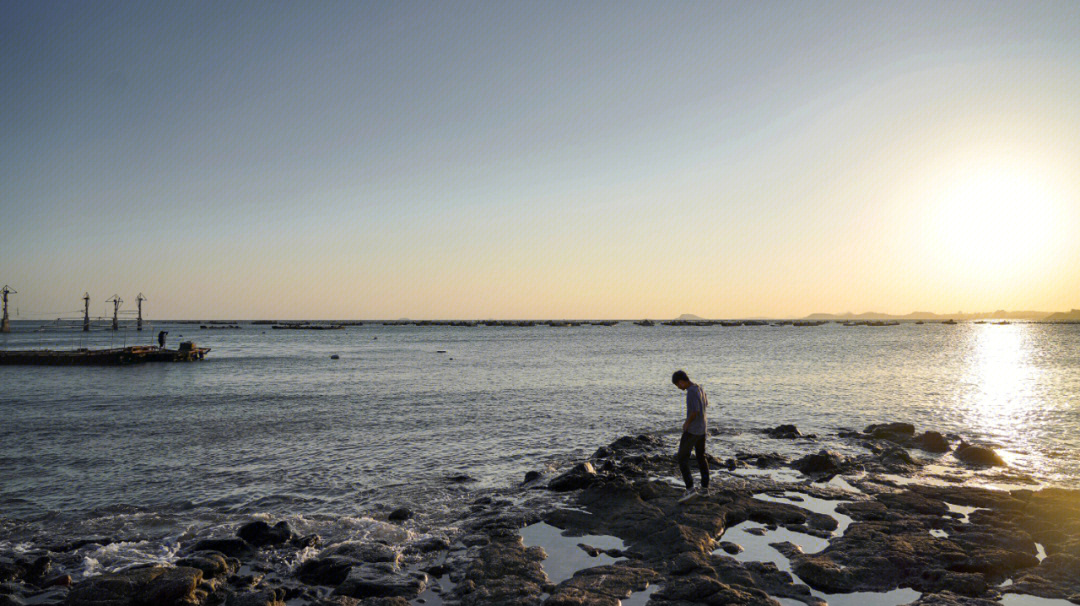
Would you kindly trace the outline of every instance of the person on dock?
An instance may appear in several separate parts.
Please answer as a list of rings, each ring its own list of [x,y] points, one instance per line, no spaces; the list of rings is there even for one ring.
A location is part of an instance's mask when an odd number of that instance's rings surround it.
[[[166,340],[167,331],[160,331],[158,334],[158,339],[159,349],[164,349],[165,344]]]
[[[700,494],[695,488],[689,465],[690,452],[694,449],[701,477],[701,492],[707,493],[709,484],[709,468],[706,456],[706,443],[707,425],[706,412],[708,401],[706,394],[700,386],[692,382],[685,371],[679,370],[672,374],[672,382],[677,388],[686,392],[686,418],[682,427],[682,433],[676,459],[686,486],[686,493],[680,498],[680,502],[689,501]]]

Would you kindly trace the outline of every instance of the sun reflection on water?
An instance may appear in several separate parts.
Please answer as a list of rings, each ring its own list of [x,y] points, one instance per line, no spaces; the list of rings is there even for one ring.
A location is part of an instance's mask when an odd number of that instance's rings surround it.
[[[969,326],[965,373],[960,383],[959,400],[966,417],[966,423],[975,433],[989,436],[1000,442],[1012,445],[1015,450],[999,452],[1007,462],[1025,467],[1041,466],[1029,456],[1037,450],[1038,436],[1033,435],[1035,420],[1047,412],[1038,387],[1042,371],[1034,359],[1034,346],[1031,325],[1023,324],[998,325],[994,324],[974,324]]]

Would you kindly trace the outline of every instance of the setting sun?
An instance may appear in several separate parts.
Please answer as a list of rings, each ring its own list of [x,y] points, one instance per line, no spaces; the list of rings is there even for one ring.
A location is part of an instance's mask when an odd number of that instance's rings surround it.
[[[1049,256],[1057,243],[1062,217],[1050,189],[1045,182],[1020,169],[1005,167],[990,167],[964,175],[943,190],[939,205],[939,223],[937,236],[946,259],[978,275],[1020,274]]]

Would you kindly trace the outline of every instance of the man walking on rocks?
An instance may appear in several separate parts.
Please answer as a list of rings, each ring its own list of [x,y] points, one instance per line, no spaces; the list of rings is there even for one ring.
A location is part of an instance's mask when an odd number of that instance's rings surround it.
[[[707,429],[706,410],[708,406],[707,396],[702,388],[691,381],[685,371],[679,370],[672,375],[672,382],[677,388],[686,392],[686,419],[683,425],[677,457],[677,461],[686,486],[686,492],[679,502],[689,501],[700,493],[695,489],[689,466],[690,451],[694,449],[700,473],[702,492],[707,493],[709,482],[709,466],[706,458],[705,445]]]

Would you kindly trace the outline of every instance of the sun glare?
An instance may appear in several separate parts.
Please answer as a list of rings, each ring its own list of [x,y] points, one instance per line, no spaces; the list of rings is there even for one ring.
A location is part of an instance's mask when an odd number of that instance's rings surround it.
[[[1018,171],[988,170],[959,180],[944,191],[940,204],[943,251],[958,263],[971,267],[995,272],[1021,269],[1044,257],[1048,251],[1054,231],[1054,207],[1051,194],[1042,184]]]

